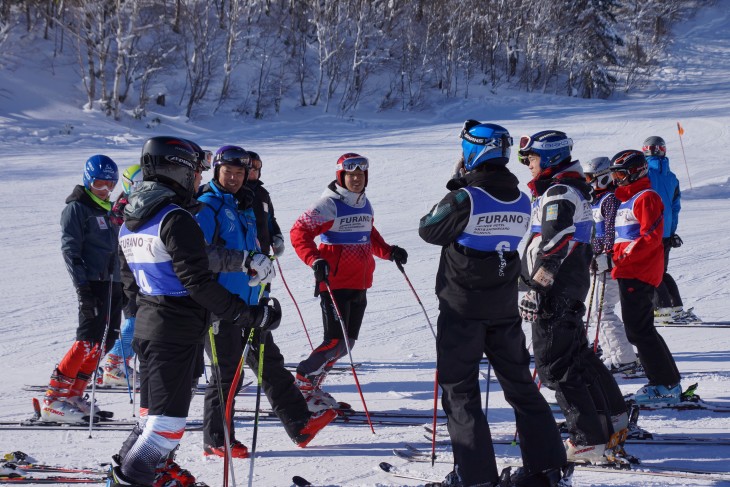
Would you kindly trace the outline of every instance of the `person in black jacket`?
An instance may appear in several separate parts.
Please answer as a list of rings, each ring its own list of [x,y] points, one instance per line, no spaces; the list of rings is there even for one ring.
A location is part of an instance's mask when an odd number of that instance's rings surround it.
[[[255,216],[257,228],[257,233],[262,252],[269,255],[272,251],[277,258],[284,254],[285,247],[284,240],[279,226],[275,216],[274,207],[269,193],[263,186],[263,182],[261,181],[262,161],[258,153],[252,151],[248,151],[250,159],[250,167],[246,186],[253,191],[254,197],[252,205]],[[271,287],[268,285],[267,290]]]
[[[507,130],[499,125],[468,120],[461,131],[464,176],[459,170],[446,186],[451,190],[420,222],[419,235],[427,242],[442,247],[436,285],[439,307],[437,343],[437,364],[438,380],[443,392],[442,405],[448,417],[448,427],[454,451],[454,470],[440,486],[496,486],[499,478],[489,426],[481,407],[479,383],[479,366],[482,355],[486,354],[504,391],[506,399],[514,409],[525,468],[513,475],[513,485],[559,485],[567,471],[566,455],[551,410],[532,379],[529,368],[530,361],[518,311],[518,278],[520,271],[520,259],[517,247],[527,230],[530,217],[530,200],[518,187],[518,180],[506,167],[510,154],[511,138]]]
[[[126,295],[137,300],[134,347],[140,361],[140,421],[127,438],[119,455],[115,455],[110,485],[193,485],[195,478],[175,464],[170,457],[183,435],[192,394],[191,385],[196,380],[210,313],[239,325],[271,330],[278,326],[282,314],[277,300],[264,304],[250,306],[219,284],[210,270],[203,234],[194,217],[186,210],[200,182],[202,168],[195,150],[188,141],[172,137],[152,137],[143,146],[141,161],[144,180],[129,197],[119,238],[121,273]],[[255,259],[247,259],[243,270],[253,274],[258,272]]]
[[[112,223],[110,196],[118,180],[118,167],[112,159],[104,155],[94,155],[87,160],[84,167],[83,185],[77,185],[67,200],[61,218],[62,240],[62,253],[78,297],[79,309],[76,340],[52,373],[48,389],[45,395],[41,411],[41,419],[45,421],[64,422],[80,422],[90,414],[91,405],[83,395],[102,354],[111,347],[117,336],[121,317],[122,294],[117,257],[117,239],[118,227]],[[107,328],[106,343],[101,343]]]
[[[565,415],[570,437],[565,443],[568,460],[572,462],[604,463],[607,450],[620,448],[627,432],[628,414],[621,392],[612,376],[588,344],[583,319],[590,280],[589,268],[592,257],[591,238],[593,227],[590,187],[586,181],[579,161],[571,159],[572,141],[564,132],[548,130],[520,139],[520,152],[534,177],[528,184],[534,198],[531,220],[531,231],[523,257],[522,279],[529,289],[520,303],[520,311],[524,320],[532,322],[532,334],[535,363],[542,384],[555,391],[557,401]]]

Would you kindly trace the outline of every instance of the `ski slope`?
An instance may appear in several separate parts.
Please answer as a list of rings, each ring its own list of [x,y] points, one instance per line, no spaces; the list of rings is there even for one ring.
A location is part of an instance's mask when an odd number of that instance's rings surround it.
[[[0,363],[3,393],[0,397],[0,421],[20,420],[30,415],[33,393],[23,390],[24,384],[46,384],[53,368],[74,340],[77,301],[60,252],[59,218],[66,197],[81,180],[81,166],[92,153],[108,154],[123,168],[137,162],[143,141],[152,135],[175,134],[193,139],[209,150],[232,143],[257,151],[265,159],[262,178],[272,195],[280,227],[286,230],[334,177],[335,162],[341,153],[355,151],[370,158],[368,195],[375,209],[375,224],[388,243],[402,246],[410,252],[406,271],[434,325],[438,312],[433,290],[440,249],[423,243],[417,235],[418,220],[446,193],[445,185],[459,152],[461,123],[468,118],[501,123],[515,136],[552,128],[566,131],[575,141],[574,156],[582,160],[639,147],[646,136],[661,135],[667,142],[672,168],[679,178],[683,195],[679,229],[685,245],[671,252],[670,268],[686,304],[705,320],[728,320],[730,296],[730,182],[727,169],[730,144],[730,2],[723,0],[680,27],[666,68],[643,92],[612,100],[586,100],[502,90],[495,95],[470,90],[475,98],[434,103],[432,110],[419,113],[361,113],[345,118],[321,113],[321,108],[290,109],[274,120],[254,121],[221,116],[194,125],[171,113],[161,114],[162,124],[151,130],[131,119],[116,124],[98,113],[82,113],[83,96],[68,74],[74,63],[56,65],[54,75],[40,56],[17,60],[0,73],[0,136],[3,184],[0,193]],[[432,409],[435,345],[426,318],[399,270],[391,262],[378,261],[361,335],[353,351],[368,410],[426,413]],[[325,486],[370,486],[418,485],[417,481],[391,478],[377,467],[384,460],[427,478],[442,479],[452,468],[447,464],[407,464],[391,452],[409,442],[426,448],[423,425],[402,426],[376,425],[373,435],[367,425],[329,425],[304,451],[293,445],[278,422],[260,423],[253,486],[290,486],[293,474]],[[703,399],[730,406],[730,333],[729,329],[663,328],[661,332],[676,358],[684,387],[697,382]],[[22,450],[47,463],[87,467],[110,459],[128,433],[118,431],[74,431],[0,431],[0,453]],[[629,452],[652,464],[729,472],[730,446],[630,445]],[[655,433],[730,437],[730,415],[698,411],[643,412],[639,425]],[[313,342],[321,339],[320,303],[312,295],[314,278],[289,247],[280,261],[287,282],[300,307]],[[274,335],[288,363],[304,359],[310,350],[301,323],[279,276],[274,282],[274,293],[284,306],[284,321]],[[721,485],[717,481],[586,471],[579,471],[573,479],[576,486]],[[183,437],[177,461],[211,486],[221,485],[223,460],[202,457],[202,433],[193,431]],[[513,415],[496,382],[490,384],[488,418],[495,432],[514,432]],[[335,374],[327,380],[327,390],[337,398],[362,408],[351,374]],[[99,393],[97,402],[120,418],[132,418],[132,408],[126,395]],[[510,166],[525,188],[530,175],[513,153]],[[235,460],[237,484],[248,483],[249,460]],[[250,446],[252,422],[237,421],[237,438]],[[495,449],[505,463],[520,455],[516,447],[502,444]],[[635,392],[645,382],[620,379],[623,393]],[[251,387],[238,402],[238,407],[253,408],[255,400]],[[202,397],[193,399],[190,418],[202,419]],[[686,168],[675,122],[683,125]]]

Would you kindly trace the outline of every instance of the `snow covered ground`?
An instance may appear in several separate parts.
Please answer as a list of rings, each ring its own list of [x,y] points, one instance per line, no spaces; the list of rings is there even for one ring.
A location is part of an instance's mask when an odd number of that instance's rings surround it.
[[[426,113],[359,115],[352,119],[321,114],[320,108],[291,110],[275,120],[257,122],[220,117],[195,125],[173,116],[161,116],[163,124],[151,130],[132,120],[116,124],[100,114],[81,113],[82,92],[72,101],[60,87],[74,88],[63,74],[73,67],[57,64],[53,75],[45,58],[9,59],[0,75],[0,136],[3,184],[0,193],[0,337],[0,367],[3,393],[0,397],[0,421],[18,421],[30,415],[32,394],[22,387],[27,384],[46,384],[51,370],[72,343],[76,322],[76,299],[61,256],[58,222],[65,198],[81,179],[82,164],[89,155],[102,152],[114,158],[122,169],[138,160],[142,142],[151,135],[175,134],[192,138],[208,149],[235,142],[260,153],[264,160],[263,179],[271,192],[281,227],[286,229],[333,177],[336,158],[343,152],[356,151],[371,158],[368,193],[375,210],[377,227],[388,242],[406,248],[410,255],[406,270],[434,324],[438,312],[433,287],[440,249],[423,243],[417,235],[418,220],[446,193],[444,186],[459,152],[458,133],[465,118],[502,123],[516,136],[551,128],[565,130],[575,141],[575,157],[585,160],[639,146],[647,135],[663,135],[683,192],[683,208],[678,231],[686,244],[671,253],[670,270],[678,283],[687,307],[706,320],[728,320],[730,261],[730,183],[727,173],[730,120],[730,2],[724,0],[681,27],[668,66],[645,92],[616,100],[584,100],[511,91],[443,104]],[[429,412],[432,406],[435,347],[427,322],[406,281],[391,262],[379,262],[361,335],[353,354],[369,411]],[[304,451],[293,445],[277,422],[261,423],[253,485],[288,486],[295,474],[321,485],[369,486],[418,485],[416,481],[398,480],[378,471],[378,463],[384,460],[438,480],[452,469],[449,464],[406,464],[391,453],[408,442],[426,447],[423,426],[375,426],[374,436],[366,425],[331,424]],[[701,397],[730,407],[730,329],[661,329],[676,358],[686,386],[699,381]],[[0,431],[0,452],[23,450],[48,463],[80,466],[105,462],[118,448],[127,433],[95,431],[91,440],[86,431]],[[649,464],[729,472],[730,446],[631,446],[628,450]],[[639,425],[653,432],[730,438],[730,415],[701,411],[643,413]],[[289,249],[281,259],[284,276],[300,306],[313,341],[321,339],[321,322],[311,272]],[[273,286],[284,307],[285,319],[274,335],[288,362],[299,362],[310,349],[294,307],[279,278]],[[575,486],[664,485],[721,485],[700,477],[691,480],[600,472],[578,472],[573,482]],[[177,461],[212,486],[221,484],[222,460],[202,458],[202,433],[188,432],[183,440]],[[491,383],[488,415],[495,434],[514,432],[513,416],[497,383]],[[351,374],[336,374],[328,380],[328,391],[362,409]],[[131,407],[125,394],[99,393],[98,402],[121,418],[131,418]],[[237,421],[237,438],[250,445],[253,423]],[[250,460],[235,460],[237,484],[247,482]],[[520,454],[515,446],[498,446],[497,453],[506,462]],[[675,122],[682,122],[689,177],[685,168]],[[510,166],[524,185],[530,177],[514,156]],[[622,392],[633,392],[643,384],[642,380],[620,380]],[[202,399],[195,397],[190,418],[202,418]],[[239,407],[252,408],[252,387],[238,402]]]

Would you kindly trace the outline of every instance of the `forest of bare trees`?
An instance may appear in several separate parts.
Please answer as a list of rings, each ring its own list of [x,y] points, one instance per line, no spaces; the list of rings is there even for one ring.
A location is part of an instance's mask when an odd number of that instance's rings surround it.
[[[616,91],[627,92],[647,81],[657,69],[675,22],[688,17],[707,3],[689,0],[486,0],[475,2],[453,0],[0,0],[0,49],[11,32],[20,30],[46,40],[48,56],[70,55],[77,59],[78,73],[86,91],[87,107],[99,109],[118,120],[125,112],[141,119],[159,94],[150,88],[173,78],[186,80],[166,95],[166,104],[179,103],[188,117],[194,117],[201,103],[259,119],[279,111],[283,100],[295,100],[299,106],[319,106],[323,111],[345,114],[358,107],[364,96],[379,103],[372,109],[411,111],[436,102],[438,98],[468,97],[475,86],[502,87],[590,98],[606,98]]]

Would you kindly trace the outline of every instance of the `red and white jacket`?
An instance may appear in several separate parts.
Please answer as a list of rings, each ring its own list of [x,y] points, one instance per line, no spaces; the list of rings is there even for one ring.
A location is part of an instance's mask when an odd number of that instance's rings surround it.
[[[622,202],[617,211],[616,218],[616,237],[613,249],[613,263],[612,278],[636,279],[657,286],[661,283],[664,272],[664,256],[662,239],[664,226],[663,217],[664,206],[660,197],[651,187],[649,177],[644,177],[627,186],[618,186],[614,195]]]
[[[291,243],[296,253],[304,263],[310,266],[318,259],[324,258],[330,266],[329,282],[331,289],[367,289],[371,287],[375,265],[373,255],[383,259],[390,259],[391,246],[386,243],[374,226],[373,210],[364,193],[354,193],[332,182],[315,204],[298,217],[290,232]],[[314,241],[317,236],[321,237],[319,245]],[[320,291],[326,291],[324,284],[320,284]]]

